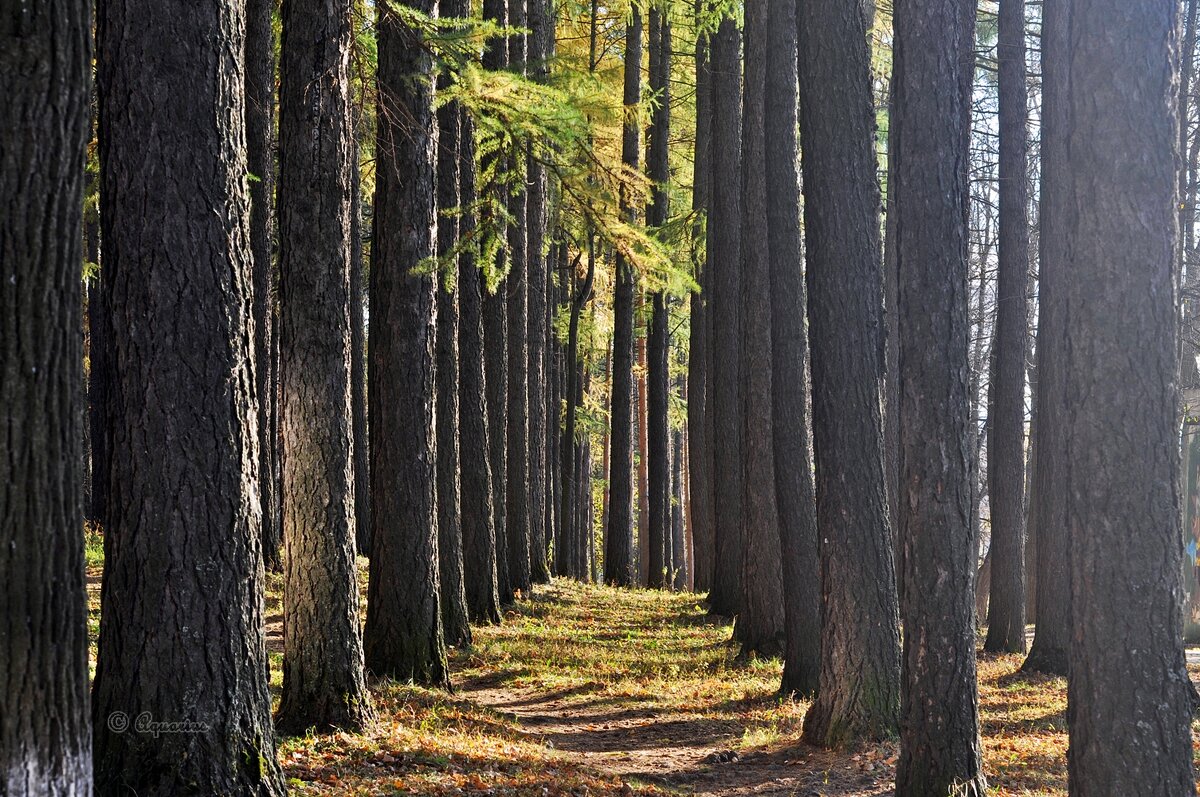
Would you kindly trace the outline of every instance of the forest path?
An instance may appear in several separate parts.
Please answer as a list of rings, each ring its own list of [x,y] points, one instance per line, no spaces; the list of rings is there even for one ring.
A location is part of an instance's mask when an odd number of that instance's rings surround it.
[[[480,630],[475,654],[461,664],[456,696],[495,711],[515,723],[527,740],[545,745],[575,763],[635,785],[644,783],[675,793],[713,795],[861,796],[891,794],[890,748],[835,754],[795,743],[805,706],[775,697],[780,663],[735,660],[736,649],[728,644],[730,626],[706,617],[693,596],[618,590],[556,583],[510,613],[503,626]]]

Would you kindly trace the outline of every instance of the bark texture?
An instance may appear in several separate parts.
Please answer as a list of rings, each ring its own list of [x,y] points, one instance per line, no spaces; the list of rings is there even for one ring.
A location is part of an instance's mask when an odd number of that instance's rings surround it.
[[[988,786],[983,775],[976,679],[971,508],[971,435],[969,272],[965,205],[969,200],[966,165],[969,155],[961,129],[964,97],[958,90],[963,52],[972,47],[971,33],[958,8],[969,0],[934,7],[909,0],[897,4],[895,93],[892,138],[895,148],[896,261],[898,268],[899,364],[899,526],[905,587],[901,751],[897,772],[897,796],[984,795]]]
[[[774,434],[774,472],[780,539],[786,648],[781,693],[809,697],[816,694],[819,682],[821,586],[808,410],[808,332],[806,320],[806,294],[802,267],[797,131],[798,63],[797,0],[770,0],[768,22],[766,95],[773,100],[766,105],[764,118],[768,230],[770,250],[769,282],[771,310],[772,422]]]
[[[86,797],[92,794],[92,764],[89,728],[87,602],[83,560],[84,438],[82,296],[84,165],[91,115],[91,4],[82,0],[58,0],[9,10],[0,19],[0,168],[0,444],[0,601],[0,793],[14,797]]]
[[[1187,795],[1195,793],[1189,725],[1192,709],[1183,661],[1180,576],[1178,395],[1177,284],[1173,265],[1176,234],[1178,3],[1156,0],[1132,4],[1111,0],[1073,0],[1070,7],[1067,104],[1066,261],[1072,265],[1072,279],[1066,297],[1066,455],[1072,467],[1067,493],[1073,599],[1068,704],[1070,794]]]
[[[434,406],[436,287],[434,276],[413,268],[434,254],[436,245],[436,169],[437,131],[433,109],[433,61],[419,30],[407,27],[391,9],[381,7],[377,30],[379,58],[378,167],[371,277],[370,376],[371,434],[372,550],[364,644],[367,669],[376,675],[433,686],[449,687],[441,612],[437,514],[436,435]],[[436,17],[436,0],[417,0],[411,7]]]
[[[244,120],[244,5],[239,2],[201,5],[126,0],[101,4],[97,27],[102,179],[101,201],[114,381],[107,426],[111,435],[101,623],[92,706],[95,790],[98,795],[282,795],[286,789],[276,760],[264,630],[261,518],[257,487],[259,459],[253,347],[252,280]],[[193,733],[154,733],[158,723],[179,723]],[[78,257],[73,257],[63,279],[78,281]],[[76,214],[78,206],[64,196],[64,213]]]
[[[800,127],[805,153],[803,168],[807,253],[807,279],[811,348],[816,495],[822,582],[822,656],[819,693],[805,720],[804,738],[812,743],[833,747],[858,739],[886,738],[896,734],[899,703],[899,632],[893,552],[887,512],[880,399],[883,363],[882,292],[880,258],[879,191],[875,176],[874,125],[865,19],[858,5],[827,1],[803,3],[800,10]]]

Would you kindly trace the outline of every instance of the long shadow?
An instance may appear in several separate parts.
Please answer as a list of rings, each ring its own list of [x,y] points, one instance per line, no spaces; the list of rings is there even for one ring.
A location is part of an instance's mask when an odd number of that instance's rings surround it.
[[[664,747],[709,748],[720,742],[740,738],[741,725],[729,721],[702,719],[678,719],[639,725],[560,732],[551,731],[543,734],[559,749],[577,752],[604,753],[652,750]],[[587,724],[592,726],[633,718],[624,713],[617,713],[603,717],[587,717]],[[558,717],[549,717],[550,720],[557,721]]]

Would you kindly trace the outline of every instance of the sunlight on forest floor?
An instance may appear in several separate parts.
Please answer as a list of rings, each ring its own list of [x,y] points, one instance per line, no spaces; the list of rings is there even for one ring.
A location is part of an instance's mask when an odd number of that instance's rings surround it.
[[[835,753],[809,747],[798,742],[806,704],[779,700],[775,694],[780,674],[779,661],[738,661],[728,625],[710,621],[695,596],[614,589],[559,581],[507,612],[503,626],[476,628],[473,649],[452,652],[454,695],[387,682],[371,685],[379,721],[363,734],[338,733],[281,740],[279,755],[293,795],[485,794],[550,795],[793,794],[809,797],[891,794],[898,746],[888,743]],[[1066,795],[1065,680],[1017,676],[1022,657],[981,655],[979,663],[983,741],[988,779],[995,795]],[[268,577],[267,620],[273,691],[278,699],[282,646],[278,575]],[[98,625],[100,561],[88,555],[93,666]]]

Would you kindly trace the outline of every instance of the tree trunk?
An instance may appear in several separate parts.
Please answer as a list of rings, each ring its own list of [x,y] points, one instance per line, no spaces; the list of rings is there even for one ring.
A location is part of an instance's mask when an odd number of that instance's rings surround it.
[[[1065,455],[1067,418],[1064,373],[1067,346],[1064,298],[1071,285],[1066,258],[1066,123],[1068,43],[1067,34],[1068,7],[1065,0],[1049,0],[1043,5],[1041,62],[1042,66],[1041,191],[1039,226],[1039,268],[1037,362],[1038,385],[1033,444],[1039,455],[1033,460],[1035,485],[1032,491],[1032,522],[1038,531],[1037,559],[1038,620],[1031,649],[1022,669],[1061,675],[1067,675],[1071,630],[1070,550],[1067,512],[1068,504],[1063,498],[1064,481],[1071,470]]]
[[[616,586],[633,586],[636,582],[634,563],[634,381],[633,370],[634,348],[634,298],[636,277],[623,256],[618,251],[615,261],[615,287],[613,305],[613,363],[610,403],[609,507],[605,556],[604,582]],[[631,19],[626,29],[623,103],[627,109],[637,108],[641,101],[642,21],[640,3],[631,4]],[[622,161],[631,170],[638,169],[640,129],[636,115],[625,116],[622,140]],[[621,200],[626,222],[636,222],[636,212],[623,194]]]
[[[765,116],[769,23],[767,2],[748,5],[745,12],[745,77],[743,98],[742,155],[741,318],[742,373],[740,398],[743,428],[742,467],[742,526],[743,557],[740,610],[733,637],[742,643],[742,655],[778,656],[785,651],[785,625],[779,524],[774,467],[772,410],[773,394],[771,361],[772,333],[769,236],[765,149]]]
[[[370,509],[368,420],[366,372],[366,297],[364,289],[361,178],[358,136],[361,128],[358,109],[353,112],[354,137],[352,141],[351,174],[351,217],[350,305],[351,347],[350,353],[351,407],[354,473],[356,554],[369,556],[371,547],[371,513]]]
[[[897,3],[894,113],[896,246],[899,334],[899,537],[902,542],[905,590],[901,751],[897,772],[897,796],[923,797],[931,794],[984,795],[987,788],[982,766],[976,674],[971,527],[970,368],[969,274],[965,204],[970,201],[966,169],[969,153],[961,125],[965,96],[958,90],[962,70],[971,67],[961,55],[973,47],[972,29],[954,3],[935,9],[914,0]]]
[[[250,226],[250,246],[253,259],[252,276],[256,394],[258,399],[259,493],[262,514],[263,550],[266,566],[273,571],[281,570],[281,530],[279,497],[275,489],[278,482],[278,453],[272,433],[276,425],[276,374],[272,340],[275,333],[273,305],[273,236],[275,197],[274,113],[275,109],[275,49],[272,19],[274,4],[271,0],[246,0],[245,74],[245,120],[247,143],[247,169],[255,178],[249,182],[251,207]]]
[[[0,526],[4,539],[0,573],[0,793],[17,797],[85,797],[92,794],[92,748],[89,730],[87,600],[83,558],[84,458],[82,242],[85,158],[91,118],[92,5],[84,0],[58,0],[8,8],[0,18],[0,89],[5,99],[0,115],[0,426],[4,454],[0,466]]]
[[[454,257],[448,269],[446,284],[437,288],[436,309],[437,314],[435,385],[436,396],[437,510],[438,551],[442,620],[446,645],[465,646],[471,643],[464,578],[459,421],[459,361],[458,338],[459,314],[458,258]],[[458,103],[448,103],[437,111],[437,244],[439,257],[447,257],[459,236],[458,218],[455,213],[459,206],[459,139],[462,108]],[[440,0],[438,9],[440,17],[458,19],[469,15],[469,4],[458,0]],[[451,80],[446,72],[438,75],[438,86],[443,87]]]
[[[259,459],[253,345],[252,270],[244,127],[244,4],[237,2],[187,7],[126,0],[101,4],[97,27],[102,179],[101,203],[113,380],[106,427],[111,435],[102,609],[92,707],[96,795],[284,794],[285,786],[276,759],[264,629],[261,517],[257,489]],[[60,191],[83,171],[75,153],[63,175],[47,159],[39,173],[62,199],[66,241],[77,236],[78,192]],[[83,631],[76,625],[56,633],[55,645],[74,665],[60,672],[86,678]],[[64,285],[78,285],[79,253],[71,246],[57,275]],[[55,595],[82,613],[82,583],[55,584]],[[82,727],[66,724],[58,730],[60,754],[79,760],[72,748]],[[86,37],[88,24],[81,10],[74,31],[56,14],[54,29],[65,36]],[[153,733],[147,722],[179,722],[194,733]],[[74,79],[82,82],[89,66],[85,43],[79,41]],[[55,348],[63,363],[78,368],[77,343]],[[29,83],[41,107],[63,111],[70,104],[43,104],[46,92]],[[47,136],[41,141],[56,154],[72,150]],[[81,109],[71,139],[81,135],[86,123]],[[60,462],[74,472],[77,460],[70,451]],[[38,697],[37,716],[46,718],[46,695]],[[69,131],[71,123],[57,119],[53,131]],[[77,340],[78,325],[63,330]],[[66,519],[77,535],[78,517]],[[63,310],[78,308],[77,294]],[[57,439],[74,440],[70,428]]]
[[[1182,547],[1179,531],[1177,287],[1175,282],[1177,117],[1176,92],[1178,3],[1170,0],[1137,3],[1098,0],[1071,4],[1067,74],[1066,257],[1073,270],[1064,298],[1068,345],[1064,359],[1066,455],[1072,466],[1066,498],[1071,555],[1073,621],[1068,695],[1069,783],[1071,794],[1194,794],[1188,685],[1184,668],[1179,581]]]
[[[983,649],[993,652],[1022,652],[1026,650],[1024,604],[1025,415],[1024,408],[1028,310],[1027,142],[1026,135],[1027,116],[1024,17],[1025,0],[1002,0],[999,5],[998,59],[999,63],[999,243],[997,301],[994,350],[996,380],[990,386],[988,470],[993,556],[987,637]]]
[[[486,393],[485,355],[483,315],[484,280],[482,270],[469,251],[464,251],[458,261],[459,329],[459,420],[462,451],[475,452],[474,456],[461,457],[460,473],[464,575],[467,608],[470,621],[483,624],[499,623],[501,619],[497,582],[496,532],[494,522],[490,459],[484,453],[490,451]],[[476,221],[470,209],[476,198],[476,171],[473,122],[465,110],[460,117],[460,203],[467,210],[460,219],[460,234],[465,236],[473,232]]]
[[[433,109],[433,61],[418,30],[406,27],[393,11],[383,8],[378,19],[379,91],[378,169],[371,276],[370,383],[371,426],[372,546],[365,638],[366,666],[373,674],[433,686],[449,687],[440,598],[434,390],[437,286],[433,276],[410,269],[433,255],[436,247],[436,130]],[[436,16],[436,0],[420,0],[411,7]]]
[[[797,0],[770,0],[767,44],[766,95],[774,99],[766,104],[764,116],[768,231],[771,257],[769,279],[772,333],[771,369],[774,470],[781,551],[786,650],[781,693],[809,697],[817,693],[820,664],[820,621],[821,587],[807,399],[809,392],[805,285],[802,268],[797,134]]]
[[[561,560],[556,562],[557,574],[584,580],[585,574],[580,564],[583,547],[583,529],[578,520],[582,486],[579,476],[579,444],[576,438],[576,413],[579,402],[581,376],[578,372],[578,344],[580,315],[585,304],[590,298],[595,272],[595,255],[589,250],[587,275],[571,302],[568,341],[565,366],[568,378],[566,391],[565,420],[563,435],[562,470],[563,486],[561,499],[563,523]],[[574,272],[579,260],[578,255],[569,271]]]
[[[696,67],[696,119],[693,182],[693,209],[698,219],[694,231],[693,277],[701,288],[690,299],[690,341],[689,345],[687,434],[689,511],[691,519],[693,588],[698,592],[706,592],[711,586],[713,551],[712,451],[710,442],[712,375],[708,368],[712,342],[708,333],[711,324],[712,280],[702,237],[704,226],[700,222],[700,215],[707,213],[710,204],[712,168],[710,150],[712,129],[711,108],[711,77],[708,61],[708,35],[697,35],[695,55]],[[697,24],[705,10],[702,0],[696,0]]]
[[[713,331],[712,407],[714,434],[711,444],[714,452],[715,557],[712,587],[709,598],[711,614],[730,616],[737,615],[741,597],[742,543],[741,539],[742,507],[742,421],[739,398],[741,334],[740,330],[741,162],[740,32],[732,15],[723,18],[711,45],[713,94],[712,151],[723,155],[713,161],[712,203],[709,221],[709,260],[712,265]]]
[[[672,451],[671,455],[672,473],[671,479],[672,493],[670,508],[671,514],[671,562],[670,571],[672,578],[671,586],[676,591],[683,591],[687,589],[690,566],[690,559],[686,544],[684,513],[685,500],[683,482],[683,460],[684,454],[683,431],[679,428],[672,430]]]
[[[804,739],[819,745],[837,746],[854,740],[888,738],[896,733],[899,703],[899,633],[894,559],[886,503],[880,398],[883,372],[882,277],[880,262],[879,188],[875,178],[874,123],[865,22],[860,7],[825,0],[800,6],[800,128],[803,142],[808,304],[810,322],[817,508],[822,580],[822,657],[819,693],[805,720]]]

